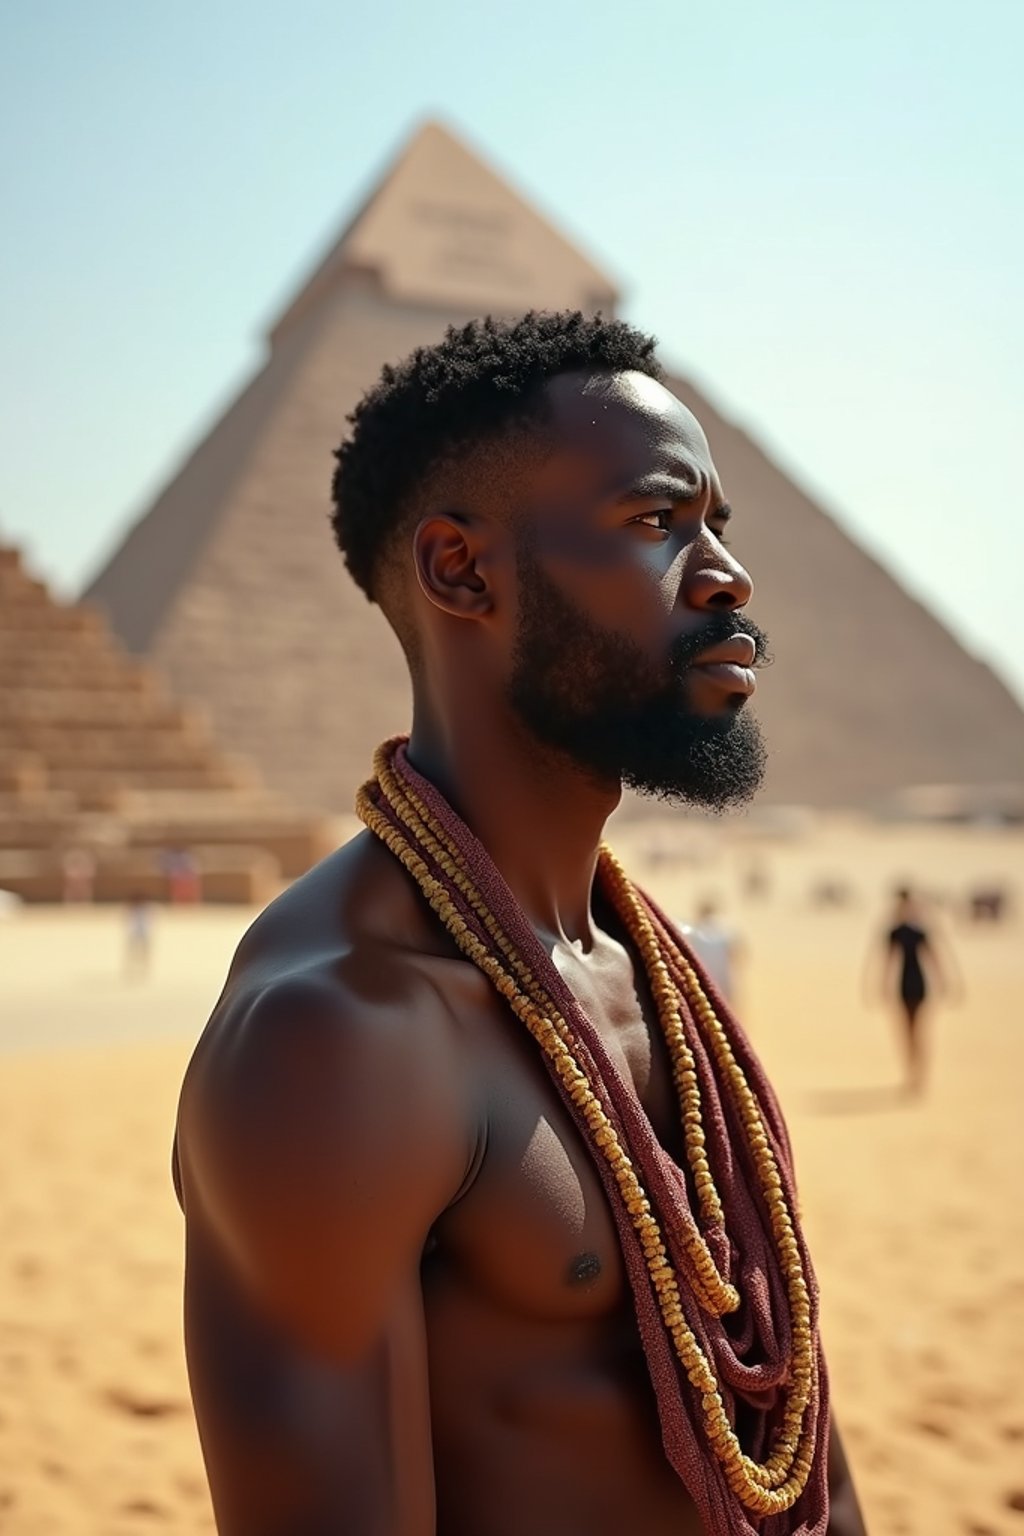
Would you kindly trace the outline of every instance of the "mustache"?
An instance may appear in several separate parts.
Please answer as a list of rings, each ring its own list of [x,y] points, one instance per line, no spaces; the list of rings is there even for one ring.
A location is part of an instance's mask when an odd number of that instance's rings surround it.
[[[755,647],[754,667],[764,667],[772,663],[768,635],[755,622],[742,613],[723,612],[710,616],[695,630],[679,637],[673,644],[670,656],[670,663],[674,673],[682,673],[704,652],[739,635],[744,635],[753,640]]]

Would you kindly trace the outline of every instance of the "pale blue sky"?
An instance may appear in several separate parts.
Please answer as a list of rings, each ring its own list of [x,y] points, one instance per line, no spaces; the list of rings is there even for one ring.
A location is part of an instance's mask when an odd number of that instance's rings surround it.
[[[0,11],[0,422],[0,533],[25,544],[36,566],[69,593],[82,583],[257,361],[264,327],[410,128],[425,115],[443,116],[617,277],[628,295],[623,313],[660,335],[664,353],[773,450],[852,532],[1024,696],[1024,612],[1015,587],[1024,561],[1020,486],[1024,119],[1024,7],[1015,0],[946,3],[713,0],[612,6],[595,0],[519,0],[514,4],[326,4],[319,0],[36,1]]]

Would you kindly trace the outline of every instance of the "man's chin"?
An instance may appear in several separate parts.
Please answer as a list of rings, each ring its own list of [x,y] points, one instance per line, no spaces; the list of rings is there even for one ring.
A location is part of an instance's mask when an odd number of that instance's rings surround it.
[[[765,752],[755,717],[732,706],[713,716],[679,707],[678,695],[663,695],[648,707],[619,712],[609,710],[580,717],[524,690],[512,702],[515,712],[539,746],[552,750],[596,784],[613,792],[619,787],[675,805],[688,805],[712,812],[745,805],[755,794],[764,776]]]
[[[732,707],[716,715],[689,713],[677,740],[661,752],[649,752],[623,764],[622,784],[640,795],[716,813],[739,808],[751,802],[764,780],[767,756],[757,719]]]
[[[653,782],[635,779],[627,775],[622,779],[622,789],[645,799],[656,800],[668,807],[702,812],[711,815],[719,815],[743,810],[754,799],[761,784],[742,787],[731,787],[727,792],[717,785],[713,788],[701,785],[682,785],[678,783]]]

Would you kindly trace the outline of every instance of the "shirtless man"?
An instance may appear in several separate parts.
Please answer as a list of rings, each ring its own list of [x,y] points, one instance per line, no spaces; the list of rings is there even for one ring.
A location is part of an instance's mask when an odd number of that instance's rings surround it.
[[[293,885],[246,934],[184,1082],[175,1147],[175,1180],[187,1222],[186,1339],[192,1390],[219,1531],[227,1536],[684,1536],[706,1528],[666,1453],[615,1223],[596,1166],[529,1036],[478,969],[464,958],[389,848],[365,831]],[[729,511],[700,425],[658,381],[652,342],[619,322],[531,314],[513,326],[479,321],[386,374],[358,409],[335,476],[335,532],[353,577],[382,608],[405,649],[415,689],[409,759],[475,832],[672,1157],[681,1157],[679,1113],[644,971],[593,878],[603,827],[625,784],[670,800],[720,805],[748,798],[762,775],[761,739],[745,707],[764,637],[743,614],[751,579],[724,545]],[[832,1533],[856,1536],[863,1528],[835,1430],[827,1443]],[[773,1516],[770,1536],[807,1527]]]

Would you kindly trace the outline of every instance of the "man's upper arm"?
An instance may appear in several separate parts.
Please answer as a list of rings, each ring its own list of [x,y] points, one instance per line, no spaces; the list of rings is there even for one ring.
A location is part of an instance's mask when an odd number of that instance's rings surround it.
[[[452,1046],[451,1021],[435,993],[421,984],[368,1009],[331,978],[277,983],[247,1008],[216,1018],[196,1053],[182,1093],[175,1153],[176,1178],[186,1218],[186,1338],[190,1380],[219,1532],[226,1536],[429,1536],[435,1531],[426,1340],[419,1272],[421,1248],[432,1223],[460,1188],[470,1162],[460,1056]]]
[[[359,1360],[377,1341],[400,1286],[415,1274],[429,1227],[458,1190],[469,1162],[466,1102],[448,1021],[437,995],[422,982],[405,996],[369,1008],[333,979],[303,978],[276,983],[239,1014],[218,1021],[199,1048],[182,1092],[177,1152],[189,1237],[214,1248],[257,1310],[319,1357],[341,1362]]]

